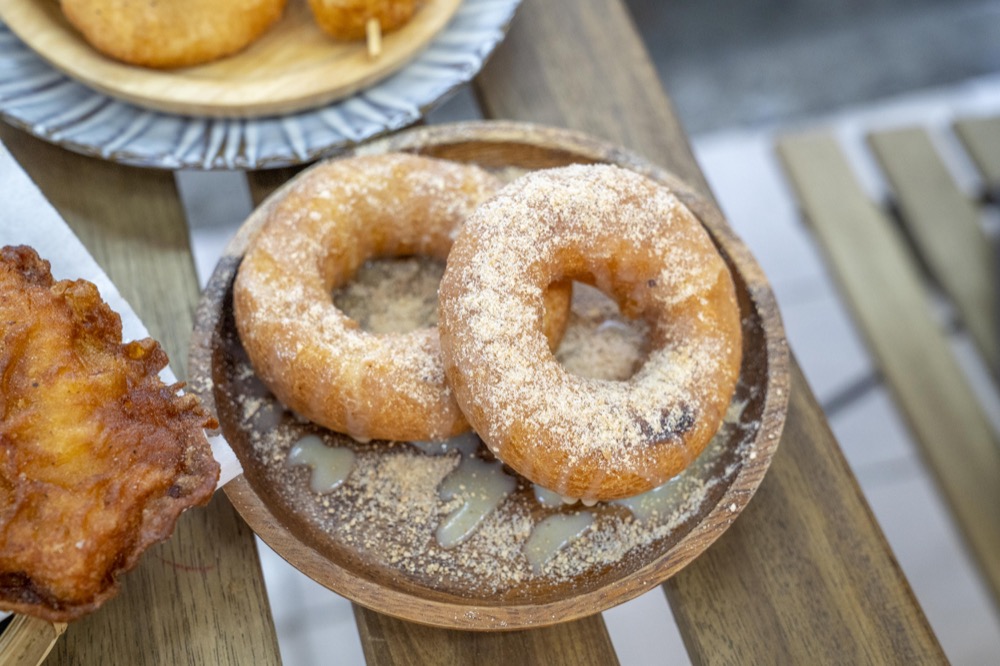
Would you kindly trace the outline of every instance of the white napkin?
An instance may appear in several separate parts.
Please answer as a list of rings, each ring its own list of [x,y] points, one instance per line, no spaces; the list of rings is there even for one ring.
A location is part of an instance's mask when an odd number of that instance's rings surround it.
[[[53,276],[57,279],[86,279],[97,286],[104,301],[121,316],[124,340],[133,340],[149,337],[147,329],[107,276],[67,225],[13,158],[4,146],[0,145],[0,245],[30,245],[51,264]],[[220,436],[209,437],[214,457],[221,466],[219,487],[243,473],[240,464],[227,442]],[[175,383],[176,377],[168,367],[161,372],[161,377],[165,383]]]

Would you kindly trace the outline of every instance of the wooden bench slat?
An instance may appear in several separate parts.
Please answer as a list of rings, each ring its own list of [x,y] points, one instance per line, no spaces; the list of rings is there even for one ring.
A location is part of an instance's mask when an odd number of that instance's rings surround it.
[[[794,367],[788,420],[779,451],[768,474],[778,477],[779,482],[764,482],[743,514],[705,555],[665,584],[683,636],[699,635],[699,644],[686,641],[693,663],[765,663],[781,664],[854,663],[944,664],[948,663],[892,554],[853,477],[845,481],[849,467],[839,447],[826,445],[825,438],[833,438],[822,415],[810,407],[815,400],[798,365]],[[699,564],[706,555],[711,557],[710,566]],[[826,433],[818,442],[816,432]],[[882,568],[890,560],[893,568]]]
[[[919,269],[898,229],[864,194],[834,137],[824,134],[804,134],[781,139],[778,149],[805,211],[825,249],[845,295],[887,381],[949,503],[995,597],[1000,598],[1000,522],[996,519],[1000,500],[1000,444],[929,309]]]
[[[685,133],[624,3],[618,0],[525,0],[518,11],[507,39],[501,44],[474,83],[487,117],[525,121],[577,129],[635,150],[667,167],[709,197],[709,186],[693,156]]]
[[[0,654],[4,655],[5,662],[11,666],[38,666],[43,663],[58,639],[65,631],[67,625],[63,623],[53,623],[25,615],[17,615],[12,618],[9,625],[0,636]]]
[[[871,146],[895,192],[903,222],[937,280],[952,299],[984,358],[993,371],[1000,370],[1000,341],[997,334],[998,312],[996,258],[992,244],[981,227],[978,208],[959,188],[933,144],[928,131],[918,128],[905,128],[875,133],[869,136]]]
[[[859,663],[944,662],[944,657],[888,547],[800,371],[792,375],[790,412],[782,442],[769,473],[748,508],[720,540],[664,585],[682,634],[694,663],[830,663],[848,661],[845,650],[856,651]],[[628,147],[664,165],[710,196],[708,188],[651,62],[622,3],[614,0],[525,0],[508,37],[477,79],[476,87],[487,117],[539,122],[582,130]],[[815,477],[823,480],[820,492],[811,482]]]
[[[955,123],[955,128],[957,133],[982,174],[987,185],[995,192],[1000,188],[1000,117],[990,117],[961,120]]]
[[[462,664],[506,666],[510,664],[548,666],[612,666],[617,663],[605,625],[600,615],[548,627],[507,633],[476,633],[432,628],[396,619],[355,606],[355,613],[368,666],[408,665],[447,666]]]
[[[251,531],[220,492],[208,507],[184,513],[171,539],[149,550],[137,568],[123,577],[122,593],[95,613],[71,624],[52,652],[47,663],[98,664],[267,664],[279,662],[278,646]],[[0,138],[56,207],[143,320],[152,335],[163,343],[176,373],[183,378],[194,307],[199,296],[184,218],[171,173],[131,168],[70,153],[0,123]]]

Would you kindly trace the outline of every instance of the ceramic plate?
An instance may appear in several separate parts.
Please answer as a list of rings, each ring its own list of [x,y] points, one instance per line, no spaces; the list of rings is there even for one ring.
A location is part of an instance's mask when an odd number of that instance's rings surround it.
[[[398,29],[383,36],[379,57],[370,57],[365,40],[334,40],[320,29],[306,0],[293,0],[285,8],[279,20],[242,51],[201,65],[170,69],[133,66],[105,56],[90,45],[63,15],[59,3],[34,0],[1,0],[0,16],[20,39],[54,67],[95,90],[148,109],[185,115],[247,118],[287,114],[323,106],[376,83],[407,64],[448,24],[462,0],[423,0],[414,16]]]
[[[503,36],[520,0],[465,0],[444,29],[424,49],[396,73],[340,101],[298,113],[259,118],[216,118],[163,113],[120,101],[83,84],[56,70],[24,43],[4,24],[0,23],[0,118],[37,136],[78,152],[131,165],[173,169],[265,169],[309,162],[411,124],[460,85],[471,80]]]

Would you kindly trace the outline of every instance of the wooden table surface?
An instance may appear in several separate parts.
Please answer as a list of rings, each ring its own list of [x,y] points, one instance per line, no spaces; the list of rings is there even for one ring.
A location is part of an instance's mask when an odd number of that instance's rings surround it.
[[[714,546],[663,586],[694,663],[945,663],[945,658],[854,479],[818,404],[794,362],[789,414],[781,444],[768,475],[746,511]],[[506,39],[474,84],[484,117],[531,121],[586,131],[631,149],[664,166],[711,195],[676,116],[621,0],[525,0]],[[252,535],[220,493],[207,509],[187,512],[172,540],[152,550],[125,581],[122,595],[88,618],[71,625],[52,653],[51,663],[159,664],[163,663],[262,664],[281,662]],[[2,125],[0,137],[58,209],[170,354],[175,372],[184,377],[186,350],[198,290],[183,213],[172,173],[124,167],[73,154]],[[422,627],[359,608],[355,611],[366,656],[370,664],[609,664],[617,661],[600,615],[545,629],[498,634],[475,634]],[[288,171],[247,175],[258,192],[289,176]]]

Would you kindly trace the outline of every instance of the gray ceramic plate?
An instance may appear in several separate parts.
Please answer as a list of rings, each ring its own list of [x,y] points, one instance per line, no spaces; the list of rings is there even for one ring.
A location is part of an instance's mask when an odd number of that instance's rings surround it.
[[[503,36],[520,0],[465,0],[445,29],[417,57],[397,73],[356,94],[329,105],[297,114],[255,119],[203,118],[160,113],[113,99],[70,78],[51,67],[20,40],[6,25],[0,22],[0,118],[41,138],[81,153],[132,165],[173,169],[261,169],[293,165],[311,161],[416,122],[432,106],[475,75]]]

